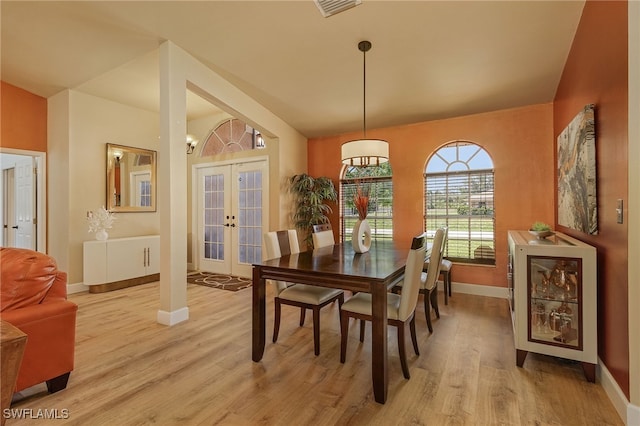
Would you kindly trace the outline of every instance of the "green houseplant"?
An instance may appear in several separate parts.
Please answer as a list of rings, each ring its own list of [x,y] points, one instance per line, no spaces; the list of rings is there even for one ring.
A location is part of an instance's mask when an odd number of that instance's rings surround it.
[[[331,207],[324,202],[327,201],[337,201],[337,192],[331,179],[324,177],[315,178],[305,173],[292,176],[289,181],[290,186],[289,188],[294,197],[294,201],[295,207],[293,216],[295,227],[300,230],[305,237],[304,240],[309,247],[313,247],[312,232],[313,225],[330,222],[327,214],[332,212]]]

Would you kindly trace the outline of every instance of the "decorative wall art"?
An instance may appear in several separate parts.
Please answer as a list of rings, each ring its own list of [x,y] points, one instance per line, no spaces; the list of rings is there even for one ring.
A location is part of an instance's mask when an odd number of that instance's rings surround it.
[[[595,135],[594,104],[588,104],[580,112],[560,134],[557,139],[558,177],[558,224],[575,230],[594,235],[598,233],[597,214],[596,181],[596,160]]]

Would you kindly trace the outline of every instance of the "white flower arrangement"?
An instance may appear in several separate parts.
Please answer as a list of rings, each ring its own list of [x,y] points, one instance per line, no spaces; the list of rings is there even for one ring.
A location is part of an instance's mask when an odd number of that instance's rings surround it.
[[[114,213],[107,210],[103,206],[95,212],[90,211],[87,216],[87,220],[89,224],[89,233],[112,228],[114,219],[116,220]]]

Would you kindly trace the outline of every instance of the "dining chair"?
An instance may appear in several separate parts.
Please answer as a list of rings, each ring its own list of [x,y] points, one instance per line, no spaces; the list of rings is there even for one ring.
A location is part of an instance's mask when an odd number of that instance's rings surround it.
[[[419,356],[419,350],[417,342],[415,324],[415,312],[421,281],[422,269],[426,251],[426,232],[421,235],[413,238],[411,248],[406,263],[403,281],[403,290],[401,294],[388,293],[387,298],[387,310],[388,324],[397,327],[399,355],[401,363],[403,374],[406,379],[410,379],[405,350],[405,324],[409,322],[412,341],[415,353]],[[370,293],[358,293],[345,302],[340,309],[341,339],[341,350],[340,359],[341,363],[345,363],[349,326],[349,317],[360,319],[360,342],[364,341],[364,321],[372,321],[372,298]],[[433,244],[440,242],[441,238]]]
[[[327,246],[335,245],[335,240],[332,229],[331,224],[326,223],[324,224],[313,225],[313,231],[312,235],[313,243],[314,248],[319,248]]]
[[[313,225],[312,229],[314,233],[316,232],[320,232],[330,230],[332,230],[332,227],[330,223],[323,223],[319,224]]]
[[[438,265],[438,259],[441,259],[444,252],[444,244],[446,237],[447,231],[446,227],[437,229],[429,258],[423,265],[423,273],[422,271],[419,293],[423,295],[425,316],[428,329],[430,333],[433,333],[433,329],[431,317],[431,307],[435,311],[437,319],[440,317],[438,305],[437,282],[439,275],[438,268],[431,268],[431,272],[424,266],[429,262]],[[403,283],[401,282],[392,288],[392,292],[397,293],[403,291]],[[441,241],[437,242],[438,238]]]
[[[306,309],[310,309],[313,313],[314,351],[316,357],[320,352],[320,309],[338,299],[339,307],[344,301],[344,292],[339,289],[334,289],[310,285],[286,283],[288,282],[270,280],[274,285],[276,292],[274,300],[275,304],[273,342],[277,341],[280,326],[281,308],[283,304],[301,308],[300,319],[300,326],[304,326]],[[300,252],[296,230],[271,231],[265,234],[265,241],[266,255],[268,259],[278,258],[283,256]]]
[[[451,271],[453,263],[449,260],[442,257],[440,264],[440,275],[442,276],[443,282],[444,297],[445,305],[448,305],[448,299],[452,296],[451,283]],[[445,229],[445,237],[443,243],[442,249],[443,253],[448,239],[448,227],[444,227]],[[423,271],[427,271],[429,266],[430,261],[428,259],[424,265]],[[436,304],[435,310],[436,308],[437,316],[439,319],[439,311]],[[437,296],[435,299],[437,304]]]

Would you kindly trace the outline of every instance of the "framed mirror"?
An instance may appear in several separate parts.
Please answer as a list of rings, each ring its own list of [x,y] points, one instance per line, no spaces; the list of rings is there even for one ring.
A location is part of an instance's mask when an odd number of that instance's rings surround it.
[[[156,211],[156,151],[107,143],[107,174],[106,205],[107,210],[117,212],[151,212]]]

